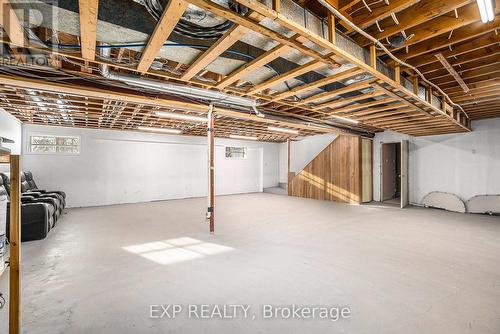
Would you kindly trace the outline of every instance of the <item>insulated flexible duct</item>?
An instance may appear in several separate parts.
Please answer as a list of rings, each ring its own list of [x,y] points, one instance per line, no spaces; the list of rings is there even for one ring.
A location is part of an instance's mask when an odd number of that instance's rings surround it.
[[[190,38],[199,39],[219,39],[227,30],[231,28],[233,24],[231,21],[227,20],[221,23],[211,26],[201,26],[190,21],[182,17],[174,28],[174,31],[179,34]],[[144,5],[150,14],[157,20],[161,18],[164,8],[160,0],[135,0],[135,1]],[[246,7],[240,5],[229,0],[227,4],[229,9],[240,15],[244,15],[247,11]]]

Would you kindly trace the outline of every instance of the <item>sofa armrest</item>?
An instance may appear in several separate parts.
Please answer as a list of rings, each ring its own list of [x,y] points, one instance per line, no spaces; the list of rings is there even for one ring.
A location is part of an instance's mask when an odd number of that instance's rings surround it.
[[[50,214],[48,210],[49,205],[45,203],[28,203],[21,205],[21,241],[39,240],[46,237],[49,229]],[[10,224],[7,224],[6,235],[8,239],[9,237]],[[9,221],[10,211],[10,205],[7,208],[7,221]]]

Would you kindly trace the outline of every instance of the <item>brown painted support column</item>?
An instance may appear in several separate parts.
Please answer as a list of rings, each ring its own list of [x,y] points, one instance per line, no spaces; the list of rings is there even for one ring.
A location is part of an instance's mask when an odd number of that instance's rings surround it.
[[[20,195],[21,191],[20,182],[20,155],[10,155],[10,185],[11,189],[10,194],[10,234],[9,238],[10,242],[10,263],[9,308],[9,334],[20,334],[20,257],[21,251],[20,232]]]
[[[214,119],[213,108],[211,105],[208,114],[208,125],[207,129],[208,145],[209,177],[209,191],[208,198],[209,196],[207,214],[209,218],[209,227],[210,233],[214,233],[215,227],[215,197],[214,162]]]
[[[291,150],[291,143],[289,137],[287,140],[287,189],[288,195],[291,195],[291,181],[292,179],[290,175],[291,175],[290,169],[291,167],[291,154],[290,156]]]

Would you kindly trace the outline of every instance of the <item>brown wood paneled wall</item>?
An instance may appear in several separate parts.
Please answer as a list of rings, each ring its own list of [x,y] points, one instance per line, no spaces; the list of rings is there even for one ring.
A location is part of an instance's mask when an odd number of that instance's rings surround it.
[[[290,178],[288,190],[290,196],[294,196],[314,199],[336,201],[348,203],[360,203],[362,190],[362,169],[361,165],[362,145],[361,138],[353,136],[340,135],[319,154],[301,171],[295,176]]]

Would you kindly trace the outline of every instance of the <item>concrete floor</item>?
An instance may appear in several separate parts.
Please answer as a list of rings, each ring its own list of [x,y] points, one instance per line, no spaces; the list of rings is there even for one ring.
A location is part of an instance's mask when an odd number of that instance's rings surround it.
[[[393,207],[372,205],[354,206],[268,194],[248,194],[217,197],[217,234],[209,235],[203,221],[205,198],[90,208],[72,209],[46,240],[22,244],[22,315],[23,333],[293,333],[500,333],[500,219],[496,217],[460,214],[414,207],[403,210]],[[184,312],[175,319],[149,319],[150,304],[238,304],[249,304],[257,319],[189,320]],[[285,305],[298,304],[307,305],[347,306],[352,310],[349,320],[261,320],[262,304]],[[6,309],[0,311],[0,333],[6,333]],[[0,291],[6,291],[5,275],[0,286]]]

